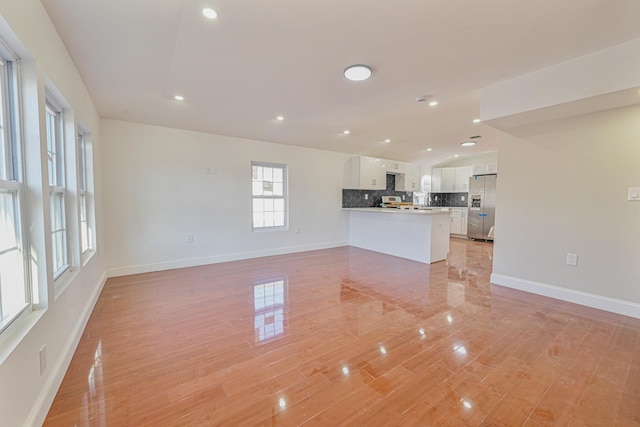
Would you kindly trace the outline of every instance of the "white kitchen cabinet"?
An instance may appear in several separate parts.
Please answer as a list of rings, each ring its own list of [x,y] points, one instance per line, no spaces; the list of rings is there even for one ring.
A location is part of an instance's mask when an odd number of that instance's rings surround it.
[[[473,166],[466,166],[462,167],[432,168],[432,188],[431,192],[436,193],[445,193],[468,192],[469,179],[473,174]],[[433,185],[435,181],[438,185]]]
[[[363,156],[357,156],[351,158],[349,162],[348,180],[345,184],[345,188],[349,189],[386,190],[386,160]]]
[[[460,234],[465,236],[467,235],[468,219],[468,208],[465,208],[461,209],[462,214],[461,225],[461,232]]]
[[[395,186],[395,191],[405,191],[409,192],[420,191],[421,172],[421,168],[419,166],[411,164],[405,164],[404,167],[405,170],[404,173],[396,175]]]
[[[477,164],[473,166],[473,175],[478,175],[497,174],[498,172],[498,164],[495,162],[490,162],[492,163],[487,163]]]
[[[457,235],[467,235],[467,230],[468,208],[450,208],[450,220],[451,218],[450,234]]]
[[[460,209],[450,209],[450,217],[451,223],[450,230],[450,234],[454,234],[458,235],[461,234],[462,229],[461,228],[461,220],[462,214]]]
[[[441,193],[442,183],[442,168],[432,168],[430,192],[435,193]]]
[[[455,192],[456,168],[450,167],[442,168],[441,189],[441,193],[451,193]]]
[[[387,173],[396,174],[404,174],[407,166],[412,166],[406,164],[402,162],[391,160],[386,160],[386,165]]]
[[[469,178],[471,178],[473,174],[473,166],[465,166],[463,167],[455,167],[456,173],[454,188],[454,192],[469,192]]]

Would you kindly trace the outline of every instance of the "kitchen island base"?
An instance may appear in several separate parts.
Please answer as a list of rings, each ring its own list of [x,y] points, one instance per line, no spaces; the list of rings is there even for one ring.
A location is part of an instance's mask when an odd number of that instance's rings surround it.
[[[344,210],[349,211],[349,244],[353,246],[404,258],[428,264],[445,260],[449,251],[450,223],[450,217],[448,212],[437,211],[397,210],[379,208],[353,208]]]

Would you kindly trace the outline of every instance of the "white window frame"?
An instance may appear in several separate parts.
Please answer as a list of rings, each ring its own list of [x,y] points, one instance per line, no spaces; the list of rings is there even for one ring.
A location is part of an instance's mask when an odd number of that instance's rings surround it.
[[[0,160],[3,164],[3,173],[0,173],[0,192],[13,195],[12,214],[7,213],[0,204],[0,221],[10,215],[13,219],[13,230],[0,230],[0,237],[6,237],[11,234],[15,239],[15,246],[4,248],[0,245],[0,257],[17,250],[18,266],[13,259],[8,266],[16,268],[8,281],[5,276],[3,281],[2,261],[0,259],[0,332],[4,331],[17,319],[30,313],[32,309],[28,255],[25,250],[28,246],[24,202],[24,195],[22,147],[19,66],[19,59],[0,40],[0,83],[1,87],[0,94],[1,109],[0,114],[0,131],[2,139],[0,149],[4,152]],[[2,297],[4,293],[6,298],[8,293],[12,293],[13,297],[22,295],[21,301],[9,310],[3,304]],[[10,287],[3,286],[8,282]],[[9,235],[2,236],[5,231]]]
[[[46,98],[45,109],[45,122],[47,141],[48,169],[50,202],[51,230],[51,253],[54,282],[70,269],[70,241],[68,221],[67,202],[66,171],[63,108],[49,93]],[[61,243],[56,240],[61,235]],[[53,123],[49,119],[53,117]]]
[[[90,148],[90,134],[86,132],[78,125],[77,147],[78,159],[78,172],[79,176],[78,187],[79,218],[80,226],[79,230],[80,238],[80,247],[83,260],[86,260],[90,252],[95,251],[95,230],[93,218],[93,201],[90,189],[90,174],[93,169]]]
[[[251,217],[252,231],[283,230],[288,230],[288,219],[289,215],[288,200],[288,169],[286,164],[282,164],[252,161],[251,164],[251,172],[252,176],[251,183]],[[276,212],[281,212],[272,208],[268,211],[256,209],[257,204],[263,202],[263,210],[266,204],[274,205],[278,201],[282,201],[283,209],[283,224],[274,225],[263,225],[269,213],[276,217]],[[272,194],[275,192],[280,193],[274,189],[276,185],[280,184],[280,181],[260,180],[255,174],[256,168],[273,170],[278,169],[282,171],[282,194]],[[262,211],[262,225],[259,224],[258,219]],[[262,189],[255,190],[260,186],[259,182],[262,182]],[[270,190],[265,190],[270,183],[272,186]]]

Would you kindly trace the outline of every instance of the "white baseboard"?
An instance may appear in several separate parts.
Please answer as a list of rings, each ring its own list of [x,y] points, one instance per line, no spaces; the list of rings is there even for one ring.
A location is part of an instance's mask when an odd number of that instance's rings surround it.
[[[57,362],[52,368],[52,372],[48,377],[40,391],[37,399],[33,406],[25,426],[41,426],[44,422],[52,403],[65,375],[92,312],[107,279],[107,272],[105,271],[99,279],[99,283],[90,299],[85,306],[67,341],[64,345],[63,357],[60,357]]]
[[[603,296],[541,283],[508,276],[497,274],[491,274],[490,281],[494,284],[548,297],[610,312],[636,318],[640,318],[640,304]]]
[[[340,247],[349,245],[349,241],[337,241],[315,244],[275,248],[263,250],[225,254],[208,257],[192,258],[169,261],[147,264],[122,267],[108,268],[108,277],[115,277],[152,272],[189,267],[256,258],[268,256],[279,255]]]

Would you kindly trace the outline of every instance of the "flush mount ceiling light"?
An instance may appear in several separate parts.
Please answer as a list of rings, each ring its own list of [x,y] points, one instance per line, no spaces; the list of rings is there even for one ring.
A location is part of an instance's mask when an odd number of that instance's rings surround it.
[[[473,119],[473,123],[476,124],[481,122],[481,119],[477,118],[475,119]]]
[[[390,143],[391,141],[391,139],[386,139],[385,138],[384,143]]]
[[[466,141],[461,143],[461,146],[466,147],[470,147],[475,145],[477,143],[474,141]]]
[[[350,133],[350,131],[349,130],[345,130],[342,132],[346,135],[349,135]]]
[[[369,66],[360,64],[356,64],[349,67],[344,70],[344,75],[348,80],[355,81],[362,81],[367,79],[371,77],[372,71]]]
[[[175,100],[180,101],[184,101],[184,97],[181,95],[175,95],[174,98]]]
[[[284,119],[284,117],[282,116],[278,116],[277,115],[276,120],[281,121],[285,120]]]
[[[206,18],[211,19],[216,19],[218,16],[218,14],[214,9],[210,8],[204,8],[202,11],[203,14]]]
[[[434,101],[430,101],[428,105],[431,107],[434,107],[438,105],[438,101],[432,100]]]

